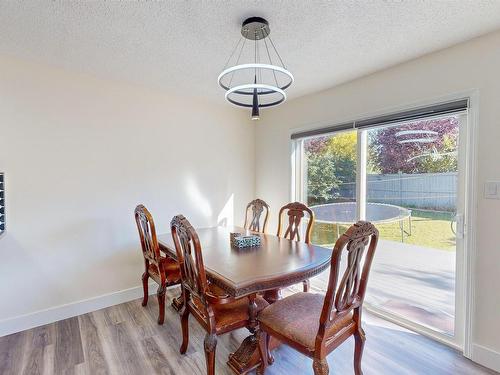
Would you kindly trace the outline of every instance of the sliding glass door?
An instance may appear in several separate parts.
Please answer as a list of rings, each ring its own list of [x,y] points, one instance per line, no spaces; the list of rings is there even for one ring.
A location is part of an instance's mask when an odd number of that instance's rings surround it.
[[[307,203],[315,211],[316,221],[312,238],[315,244],[332,247],[339,236],[354,222],[360,219],[373,222],[380,231],[379,244],[372,269],[366,300],[367,305],[375,312],[418,331],[423,332],[461,348],[463,337],[463,314],[459,291],[462,287],[462,270],[465,157],[465,133],[467,125],[467,114],[464,110],[437,116],[420,117],[414,120],[391,121],[391,123],[335,132],[299,139],[295,143],[295,198]],[[311,281],[313,290],[326,289],[328,275],[321,275]]]

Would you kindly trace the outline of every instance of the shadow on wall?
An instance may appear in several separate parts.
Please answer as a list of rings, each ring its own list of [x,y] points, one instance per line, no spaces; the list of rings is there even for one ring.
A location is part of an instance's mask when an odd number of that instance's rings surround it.
[[[224,206],[220,212],[217,218],[217,225],[224,226],[233,226],[234,224],[234,194],[231,194],[229,198],[227,200]]]
[[[193,177],[187,175],[186,184],[186,189],[188,197],[192,200],[196,208],[203,216],[208,218],[211,217],[213,212],[209,199],[204,196],[198,185],[195,181]]]

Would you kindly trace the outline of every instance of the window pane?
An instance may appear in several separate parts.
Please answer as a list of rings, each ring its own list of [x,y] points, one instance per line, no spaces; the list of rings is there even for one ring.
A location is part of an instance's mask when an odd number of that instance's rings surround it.
[[[316,223],[313,230],[312,243],[332,247],[337,239],[357,218],[356,193],[357,147],[357,131],[345,131],[329,136],[324,136],[304,140],[305,168],[304,195],[308,206],[312,208],[316,216]]]

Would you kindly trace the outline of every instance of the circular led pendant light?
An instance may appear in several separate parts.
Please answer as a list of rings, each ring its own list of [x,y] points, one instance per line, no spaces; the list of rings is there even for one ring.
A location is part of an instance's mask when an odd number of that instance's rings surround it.
[[[438,134],[436,131],[415,129],[417,130],[403,130],[396,133],[394,137],[399,138],[398,143],[402,144],[413,143],[431,143],[435,142],[438,138]],[[399,139],[403,136],[410,136],[403,139]]]
[[[240,38],[218,78],[218,83],[226,92],[225,96],[226,100],[235,105],[252,109],[252,120],[258,120],[260,115],[259,109],[278,105],[284,102],[287,97],[285,91],[294,81],[293,75],[287,70],[270,36],[270,30],[268,22],[264,19],[259,17],[252,17],[245,20],[242,25]],[[251,62],[241,64],[239,63],[246,60]],[[275,66],[274,62],[279,63]]]

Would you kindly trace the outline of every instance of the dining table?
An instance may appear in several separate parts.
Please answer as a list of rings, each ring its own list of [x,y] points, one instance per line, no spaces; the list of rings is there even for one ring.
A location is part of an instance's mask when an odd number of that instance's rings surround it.
[[[332,250],[315,245],[279,237],[275,235],[252,232],[236,226],[219,226],[215,227],[196,229],[201,244],[204,264],[208,281],[223,289],[228,295],[238,298],[257,293],[261,293],[268,303],[272,303],[281,298],[281,290],[285,288],[313,277],[326,270],[330,265]],[[250,335],[244,339],[239,347],[235,352],[230,354],[227,364],[236,374],[244,374],[258,367],[260,363],[260,357],[257,344],[256,333],[258,326],[255,306],[249,306],[249,326],[256,329],[250,329]],[[260,236],[260,246],[244,248],[239,248],[231,246],[230,233],[254,234]],[[177,258],[174,242],[170,233],[165,233],[158,236],[158,241],[161,251],[170,257]],[[175,309],[180,310],[182,306],[182,298],[176,297],[172,304]],[[277,347],[280,343],[273,338],[269,345],[271,350]]]

